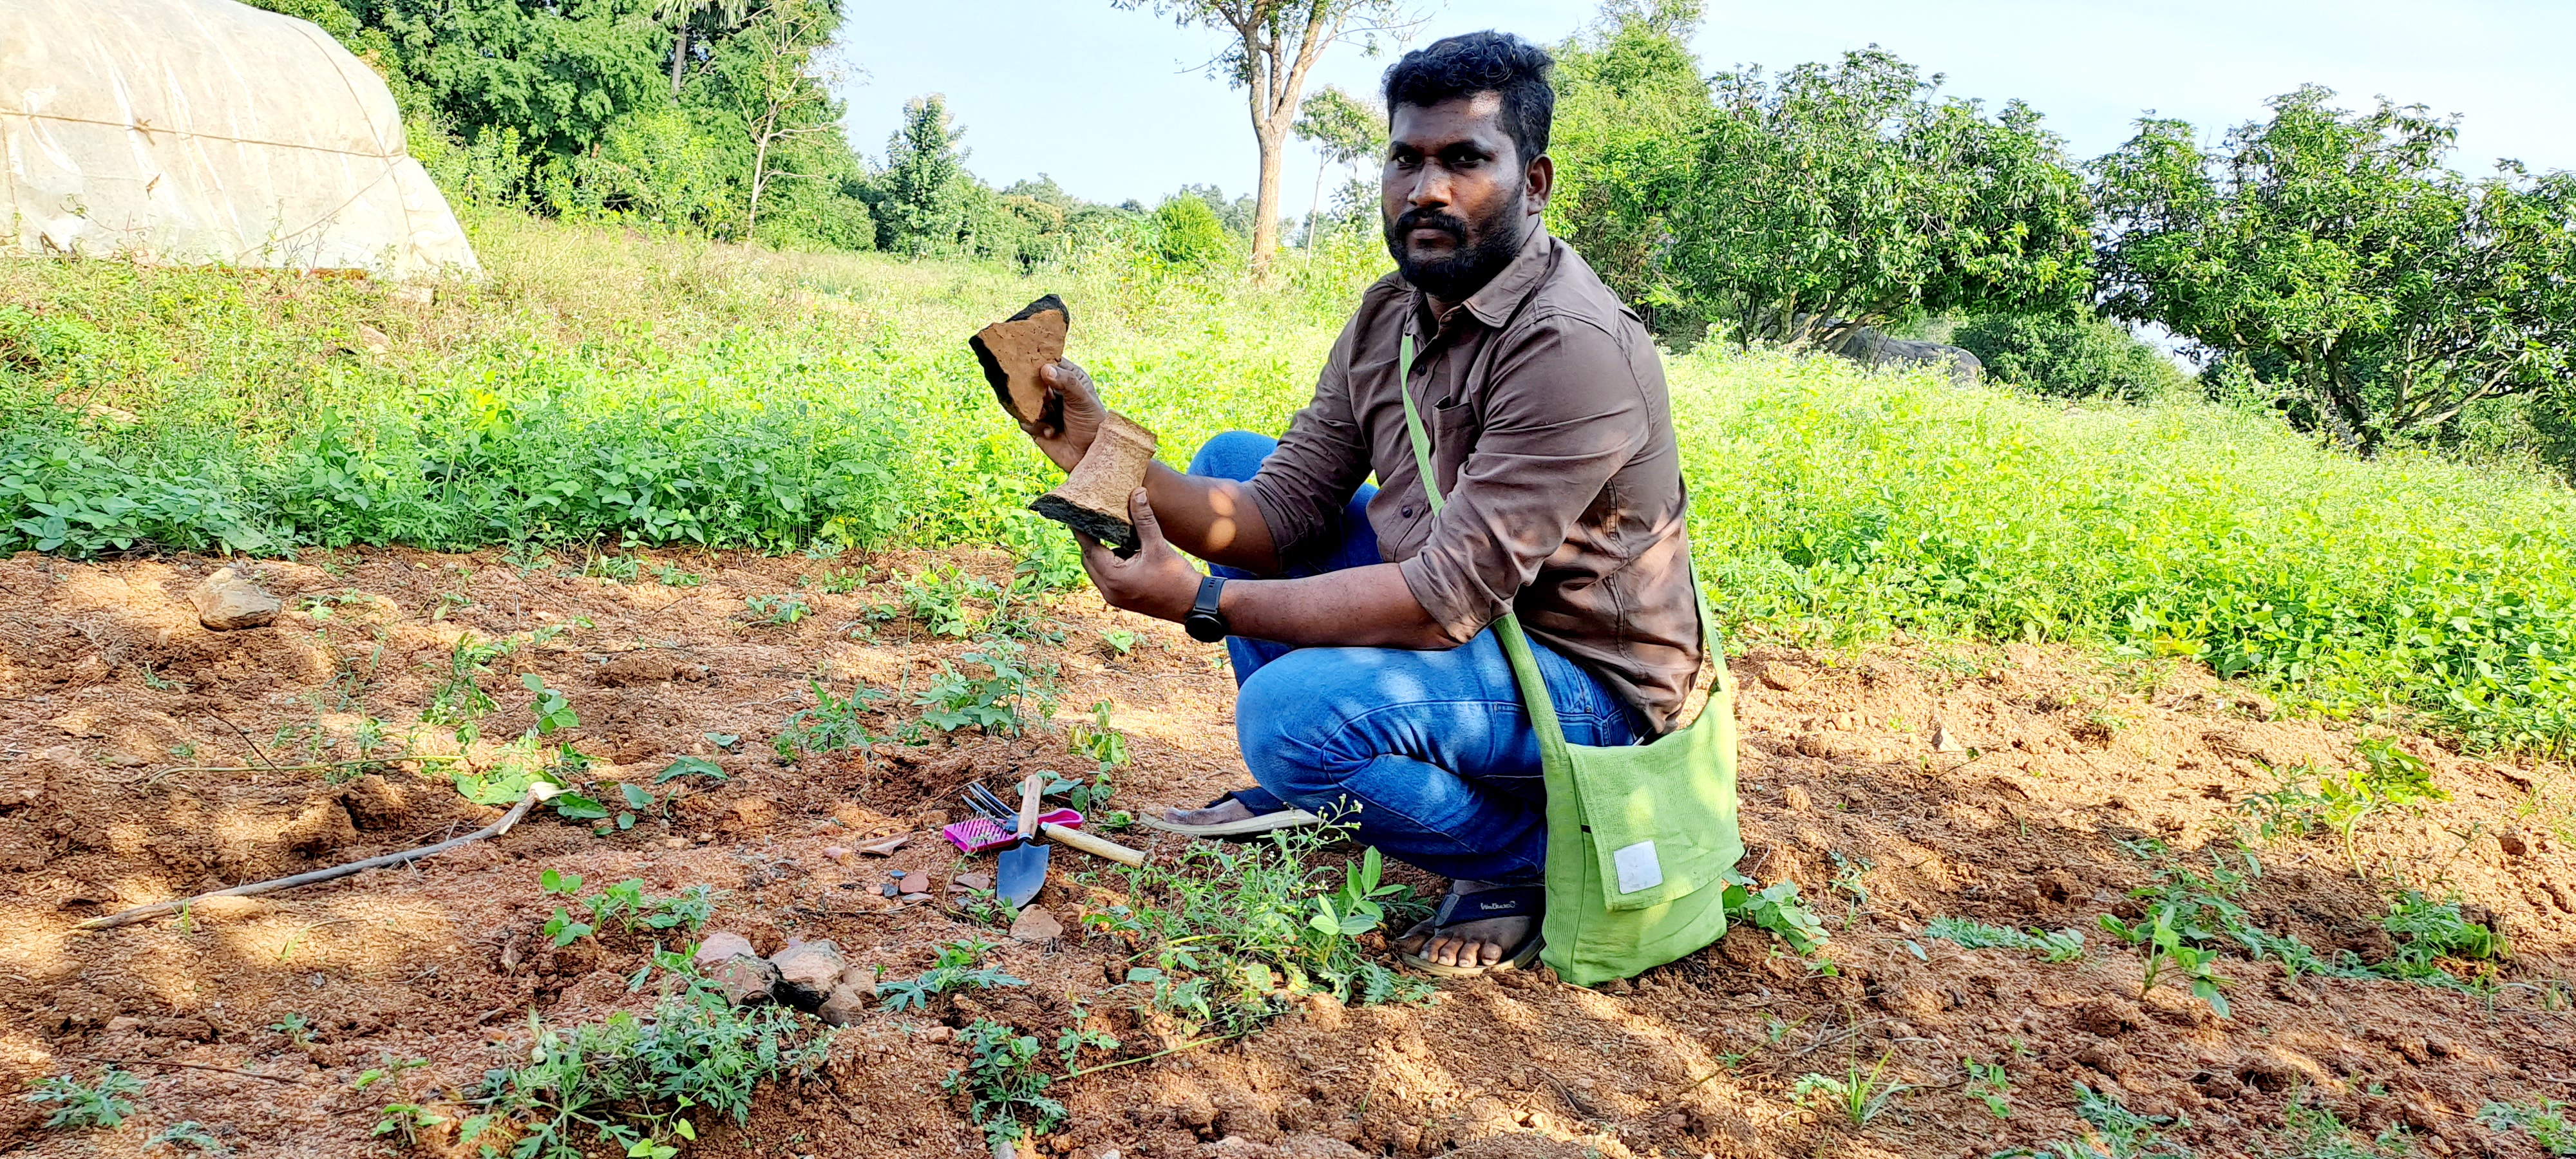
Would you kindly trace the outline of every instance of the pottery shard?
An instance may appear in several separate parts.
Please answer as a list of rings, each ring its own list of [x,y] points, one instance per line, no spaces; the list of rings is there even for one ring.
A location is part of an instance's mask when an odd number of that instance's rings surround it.
[[[267,626],[275,620],[282,606],[280,601],[229,565],[218,569],[191,591],[190,598],[202,625],[210,630],[225,631]]]
[[[1115,412],[1108,412],[1095,440],[1061,486],[1033,501],[1030,510],[1063,523],[1111,547],[1121,558],[1132,556],[1140,543],[1128,516],[1129,496],[1142,484],[1158,443],[1153,432]]]
[[[1050,293],[1032,302],[1008,320],[989,325],[968,340],[1000,404],[1019,421],[1054,426],[1061,426],[1061,400],[1051,396],[1038,379],[1038,370],[1061,359],[1069,326],[1069,311],[1058,297]]]
[[[1034,943],[1051,941],[1061,936],[1064,931],[1061,921],[1045,910],[1031,905],[1022,911],[1010,928],[1010,934],[1015,940]]]
[[[782,1002],[801,1009],[816,1010],[829,998],[847,966],[845,958],[834,943],[825,941],[793,942],[768,960],[778,973],[774,993]]]

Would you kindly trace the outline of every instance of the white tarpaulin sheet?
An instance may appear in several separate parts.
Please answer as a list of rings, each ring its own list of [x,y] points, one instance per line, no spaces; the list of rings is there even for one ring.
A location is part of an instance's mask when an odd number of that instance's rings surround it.
[[[130,256],[150,261],[361,270],[397,277],[477,264],[444,198],[406,150],[399,111],[382,79],[316,25],[230,0],[0,0],[0,242],[23,252]]]

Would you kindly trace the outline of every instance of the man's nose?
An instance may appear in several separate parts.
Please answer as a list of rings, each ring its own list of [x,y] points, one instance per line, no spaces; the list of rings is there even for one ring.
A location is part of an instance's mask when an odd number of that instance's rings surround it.
[[[1450,203],[1450,181],[1444,169],[1438,165],[1424,164],[1415,175],[1405,201],[1411,207],[1442,206]]]

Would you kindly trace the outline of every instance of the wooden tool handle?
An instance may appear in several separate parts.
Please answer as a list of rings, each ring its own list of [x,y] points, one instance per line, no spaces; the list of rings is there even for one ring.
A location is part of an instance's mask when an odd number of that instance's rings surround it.
[[[1033,773],[1023,781],[1021,802],[1017,820],[1016,834],[1024,839],[1036,832],[1042,794],[1047,779],[1044,773]]]
[[[1141,867],[1144,862],[1144,853],[1091,834],[1053,823],[1043,823],[1040,828],[1048,839],[1102,858],[1131,866]]]

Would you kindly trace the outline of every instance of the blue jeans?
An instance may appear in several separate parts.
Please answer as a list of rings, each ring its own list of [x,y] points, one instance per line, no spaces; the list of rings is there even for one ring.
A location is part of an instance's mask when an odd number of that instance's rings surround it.
[[[1530,884],[1542,878],[1546,851],[1545,794],[1538,743],[1498,637],[1489,628],[1467,644],[1441,652],[1359,647],[1297,647],[1235,636],[1226,642],[1238,684],[1237,728],[1242,754],[1262,792],[1237,794],[1256,812],[1284,803],[1357,824],[1358,840],[1443,877]],[[1639,732],[1628,709],[1581,668],[1533,640],[1532,646],[1568,742],[1600,746],[1632,744]],[[1290,561],[1284,575],[1293,578],[1383,562],[1364,508],[1377,489],[1364,484],[1342,513],[1339,540],[1311,557]],[[1265,436],[1235,430],[1214,437],[1193,457],[1189,475],[1249,481],[1278,443]],[[1214,574],[1252,579],[1252,573],[1218,565]]]

